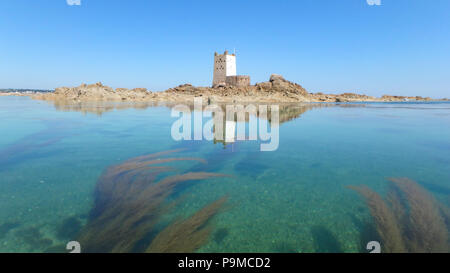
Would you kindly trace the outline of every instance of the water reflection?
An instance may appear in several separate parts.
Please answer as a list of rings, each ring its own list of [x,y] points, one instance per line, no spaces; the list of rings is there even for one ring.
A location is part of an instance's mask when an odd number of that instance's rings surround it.
[[[141,110],[146,109],[150,107],[156,107],[164,104],[163,103],[151,102],[132,102],[134,103],[126,102],[75,102],[59,101],[49,102],[49,103],[53,104],[56,110],[60,111],[69,112],[73,111],[76,112],[80,112],[86,114],[95,114],[100,116],[104,113],[109,112],[116,110],[134,109]]]
[[[214,138],[214,143],[221,143],[225,146],[228,144],[234,143],[238,140],[255,140],[255,136],[252,137],[251,132],[252,122],[256,122],[261,126],[262,122],[271,124],[274,119],[274,113],[272,107],[260,107],[265,104],[227,105],[222,104],[217,106],[220,107],[220,112],[226,113],[226,119],[213,113],[213,120],[214,124],[213,128]],[[277,104],[278,110],[276,114],[276,123],[280,125],[298,118],[307,111],[317,108],[332,107],[335,105],[329,104]],[[246,122],[250,128],[246,128],[249,132],[249,136],[244,132],[239,132],[239,125],[245,124]],[[231,108],[234,113],[229,114]],[[253,128],[257,128],[255,123]],[[253,106],[252,110],[249,106]]]
[[[58,101],[47,102],[54,106],[56,110],[61,111],[69,112],[69,111],[101,115],[104,113],[116,110],[136,109],[140,109],[142,110],[153,107],[162,107],[173,108],[180,103],[166,102],[106,102],[102,101],[94,102],[80,102]],[[365,107],[365,104],[347,104],[303,103],[277,103],[280,110],[280,123],[286,122],[299,117],[301,115],[307,111],[318,108],[338,107]],[[217,104],[225,113],[227,105],[242,105],[245,107],[249,105],[248,103],[242,104],[227,104],[219,103]],[[187,101],[182,104],[189,107],[191,111],[194,111],[194,103],[190,101]],[[261,105],[276,105],[274,104],[253,103],[257,107]],[[269,121],[270,119],[270,113],[269,115]]]
[[[273,119],[273,111],[270,110],[275,104],[278,108],[276,119],[278,124],[282,124],[298,118],[307,111],[318,108],[334,107],[339,104],[290,103],[273,104],[269,105],[260,103],[252,104],[246,104],[222,104],[206,105],[201,110],[205,112],[213,109],[212,118],[213,126],[212,139],[214,144],[222,143],[225,147],[229,144],[234,143],[238,140],[255,140],[255,136],[252,135],[251,128],[254,128],[252,121],[256,121],[259,125],[269,126]],[[52,103],[57,111],[71,111],[80,112],[86,114],[94,114],[101,116],[105,113],[117,110],[135,109],[142,110],[153,107],[165,107],[171,109],[180,105],[179,103],[167,102],[80,102],[55,101]],[[193,115],[197,110],[193,101],[187,101],[183,106]],[[353,105],[338,105],[341,107],[365,107],[361,104]],[[250,132],[250,137],[246,139],[246,134],[240,134],[240,130],[246,130]],[[234,110],[234,114],[228,114],[230,108]],[[249,127],[243,129],[239,126],[245,126],[246,123]],[[224,113],[224,115],[218,115],[217,112]],[[265,106],[267,106],[266,110],[261,111]]]
[[[173,121],[168,112],[175,104],[157,103],[101,103],[54,104],[58,111],[73,111],[104,117],[92,118],[52,111],[37,112],[20,110],[9,114],[24,119],[46,120],[40,132],[26,130],[29,136],[4,142],[10,145],[0,150],[0,168],[5,167],[1,173],[0,238],[3,242],[0,251],[33,251],[64,252],[68,240],[81,240],[83,252],[176,252],[180,251],[223,252],[366,252],[367,242],[377,240],[389,251],[419,252],[442,251],[445,246],[440,244],[450,226],[448,172],[448,148],[446,119],[437,119],[432,111],[399,111],[368,104],[279,104],[279,123],[284,124],[281,148],[274,153],[260,153],[247,139],[240,141],[227,131],[235,131],[241,121],[247,125],[252,117],[261,118],[260,113],[248,114],[239,122],[237,114],[230,119],[213,124],[215,128],[223,126],[222,136],[215,129],[217,146],[203,141],[187,141],[175,142],[170,138],[168,125]],[[385,176],[408,176],[418,181],[418,185],[433,193],[440,203],[426,195],[413,182],[403,181],[403,188],[395,187],[395,191],[388,194],[390,183],[381,183]],[[210,178],[202,182],[176,182],[180,178],[193,173],[225,173],[234,177]],[[137,158],[112,166],[123,159],[135,157],[144,151],[175,150],[177,162],[162,154]],[[362,184],[379,193],[380,199],[365,188],[354,188],[365,197],[361,201],[354,192],[345,189],[344,184],[358,185]],[[234,206],[224,213],[220,213],[228,194]],[[147,117],[155,112],[162,114],[149,123]],[[174,175],[176,187],[169,186],[168,177]],[[180,168],[178,174],[163,171],[172,167]],[[55,115],[65,119],[49,121],[47,117]],[[270,123],[274,120],[269,111],[265,122]],[[382,116],[398,116],[398,120],[379,118]],[[392,211],[398,208],[403,217],[399,218]],[[234,129],[227,130],[227,123],[234,123]],[[42,176],[47,177],[44,185],[39,182]],[[114,110],[121,110],[120,114],[109,115]],[[420,123],[410,117],[424,118]],[[218,105],[225,113],[227,105]],[[329,111],[316,111],[323,108],[334,108]],[[70,154],[70,162],[61,159]],[[106,168],[104,175],[99,179],[100,171]],[[155,136],[149,144],[147,136]],[[121,116],[126,122],[116,122]],[[183,154],[179,148],[189,148]],[[187,238],[181,242],[174,238]],[[400,242],[392,247],[393,240]],[[188,108],[194,110],[193,103]]]
[[[283,103],[267,105],[262,103],[250,104],[215,104],[211,105],[206,101],[200,101],[200,116],[204,116],[204,112],[212,112],[212,136],[202,135],[202,139],[198,139],[194,136],[194,140],[201,140],[205,139],[210,140],[215,144],[221,144],[226,148],[228,144],[232,144],[237,141],[262,140],[261,145],[261,150],[270,151],[277,150],[279,138],[277,135],[279,125],[298,118],[307,111],[318,108],[334,107],[338,104],[291,103]],[[55,101],[52,103],[57,111],[70,111],[81,112],[85,114],[94,114],[100,116],[107,112],[118,110],[135,109],[143,110],[154,107],[165,107],[173,110],[180,106],[189,115],[194,118],[194,131],[199,131],[199,128],[195,129],[195,115],[199,111],[198,106],[195,101],[188,101],[184,104],[168,102],[79,102]],[[178,137],[187,140],[191,140],[191,125],[184,124],[174,131],[178,132],[183,131]],[[339,105],[343,107],[365,107],[361,104],[353,105]],[[278,109],[275,113],[273,110],[274,106]],[[172,130],[172,138],[179,140],[174,136]],[[201,128],[202,134],[206,131]],[[184,128],[189,126],[189,130]]]

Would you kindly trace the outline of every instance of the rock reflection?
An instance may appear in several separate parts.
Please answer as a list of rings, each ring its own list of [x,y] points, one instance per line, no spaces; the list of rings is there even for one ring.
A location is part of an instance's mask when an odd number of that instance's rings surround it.
[[[78,102],[56,101],[52,102],[56,110],[60,111],[69,112],[80,112],[86,114],[95,114],[100,116],[104,113],[109,112],[116,110],[134,109],[143,110],[152,107],[158,106],[162,103],[154,102],[132,102],[134,103],[126,102]]]
[[[83,102],[75,102],[60,100],[50,102],[58,111],[73,112],[80,112],[86,114],[92,114],[101,115],[104,113],[116,110],[137,109],[142,109],[142,110],[153,107],[164,107],[171,108],[179,104],[171,102],[105,102],[101,101]],[[259,105],[278,105],[280,110],[280,123],[286,122],[297,118],[305,112],[316,108],[333,107],[339,106],[342,107],[364,107],[364,104],[336,104],[326,103],[328,104],[320,103],[265,103],[267,104],[259,103],[254,104],[258,108]],[[236,104],[229,103],[231,104],[216,104],[225,112],[227,105],[242,105],[246,107],[251,104],[247,103],[243,104],[235,103]],[[194,106],[193,102],[187,102],[185,103],[193,112]]]

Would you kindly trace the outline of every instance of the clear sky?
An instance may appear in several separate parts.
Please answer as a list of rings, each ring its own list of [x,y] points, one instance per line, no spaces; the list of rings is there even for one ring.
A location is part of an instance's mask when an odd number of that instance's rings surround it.
[[[250,75],[253,83],[267,80],[272,73],[282,74],[286,79],[300,83],[309,91],[330,93],[357,92],[378,96],[383,94],[416,95],[438,97],[450,97],[450,0],[381,0],[381,6],[369,6],[365,0],[300,0],[258,1],[242,0],[232,1],[198,0],[166,1],[148,0],[81,0],[80,6],[69,6],[65,0],[1,0],[0,5],[0,88],[54,88],[60,86],[72,86],[100,81],[113,87],[145,87],[156,92],[183,83],[206,86],[212,83],[213,53],[236,49],[238,74]]]

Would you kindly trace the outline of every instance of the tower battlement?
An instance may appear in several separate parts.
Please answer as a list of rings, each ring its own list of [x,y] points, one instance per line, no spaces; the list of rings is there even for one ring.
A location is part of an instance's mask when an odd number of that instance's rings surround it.
[[[224,54],[219,54],[215,51],[214,58],[213,86],[213,87],[224,86],[233,86],[242,87],[250,85],[250,76],[237,75],[236,70],[236,54],[229,54],[228,51],[225,51]]]
[[[226,80],[228,76],[236,76],[236,58],[235,54],[229,54],[228,51],[225,51],[224,54],[219,54],[216,52],[214,56],[214,67],[213,82],[213,86],[227,85],[226,84]]]

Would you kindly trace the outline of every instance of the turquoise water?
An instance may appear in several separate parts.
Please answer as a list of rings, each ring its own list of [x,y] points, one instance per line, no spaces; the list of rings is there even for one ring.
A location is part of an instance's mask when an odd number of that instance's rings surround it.
[[[416,181],[442,203],[450,207],[450,103],[385,103],[286,105],[280,110],[279,148],[272,152],[261,152],[259,141],[239,141],[225,145],[208,141],[174,141],[171,136],[171,127],[176,118],[171,117],[171,108],[164,106],[121,104],[57,105],[22,97],[0,97],[0,252],[26,252],[65,251],[66,242],[77,239],[77,233],[87,224],[94,201],[96,184],[103,171],[110,166],[141,155],[182,148],[175,156],[204,158],[208,164],[191,161],[174,162],[166,165],[176,167],[178,173],[201,171],[227,174],[227,177],[209,179],[179,188],[171,198],[182,197],[175,207],[164,215],[162,222],[189,215],[225,195],[229,195],[228,206],[213,219],[214,229],[209,239],[198,252],[360,252],[367,241],[372,219],[364,200],[345,186],[364,184],[382,194],[387,188],[386,177],[407,177]]]

